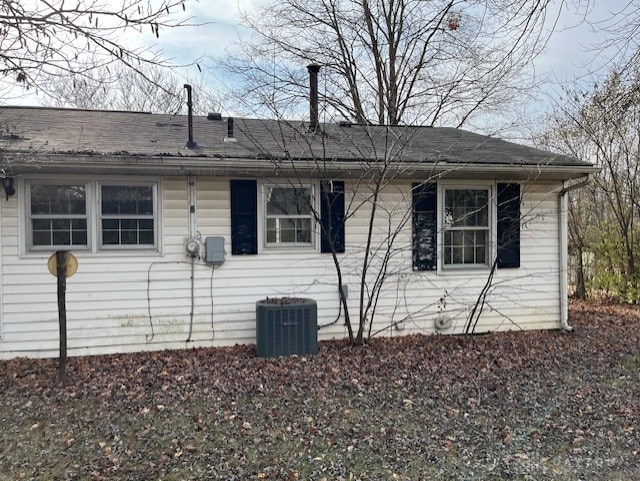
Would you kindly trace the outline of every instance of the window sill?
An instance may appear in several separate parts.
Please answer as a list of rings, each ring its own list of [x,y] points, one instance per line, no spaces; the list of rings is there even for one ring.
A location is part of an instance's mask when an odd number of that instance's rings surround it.
[[[49,257],[58,250],[65,250],[77,256],[96,258],[104,257],[108,258],[117,257],[159,257],[163,255],[163,253],[157,249],[149,250],[137,250],[133,249],[121,250],[108,250],[94,251],[87,249],[52,249],[50,250],[44,250],[30,251],[20,254],[19,258],[33,259],[38,258],[47,258]]]
[[[320,251],[313,246],[271,246],[267,247],[263,247],[259,252],[258,255],[270,255],[293,254],[307,254],[320,253]]]
[[[489,274],[492,267],[485,265],[477,266],[455,266],[441,267],[437,270],[437,274],[441,276],[451,277],[455,277],[468,276],[471,274]]]

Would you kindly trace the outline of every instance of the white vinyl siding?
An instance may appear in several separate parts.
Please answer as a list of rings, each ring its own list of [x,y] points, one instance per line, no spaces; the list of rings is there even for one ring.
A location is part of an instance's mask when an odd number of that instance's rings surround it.
[[[225,237],[226,262],[214,268],[197,259],[194,267],[193,318],[191,300],[191,259],[186,256],[184,242],[189,235],[188,177],[174,176],[157,181],[159,251],[114,250],[97,252],[71,248],[80,263],[76,274],[67,280],[67,308],[69,355],[77,355],[255,343],[255,302],[263,298],[290,295],[316,299],[319,325],[332,324],[339,312],[336,274],[331,255],[308,249],[270,249],[255,255],[231,256],[231,236],[229,178],[196,177],[196,230],[202,243],[209,236]],[[414,333],[435,333],[434,321],[441,313],[450,319],[452,327],[444,333],[459,333],[487,278],[488,270],[412,272],[411,223],[406,217],[411,208],[411,181],[397,181],[388,186],[379,198],[372,248],[374,266],[378,263],[389,232],[400,226],[400,232],[394,242],[391,265],[379,300],[373,331],[392,336]],[[512,329],[558,328],[560,315],[559,284],[558,183],[532,183],[522,188],[521,268],[496,270],[478,327],[478,332]],[[58,335],[56,280],[47,270],[46,261],[55,249],[38,252],[22,252],[24,211],[19,218],[18,195],[0,203],[0,230],[2,246],[2,334],[0,358],[23,356],[57,357]],[[369,203],[346,221],[346,253],[337,255],[343,264],[352,320],[357,316],[360,271],[370,214]],[[345,205],[354,205],[368,198],[362,187],[356,192],[356,181],[345,180]],[[346,334],[342,316],[338,322],[319,331],[320,339],[343,338]],[[107,177],[87,180],[105,185],[120,185],[121,178]],[[151,180],[140,179],[139,185]]]

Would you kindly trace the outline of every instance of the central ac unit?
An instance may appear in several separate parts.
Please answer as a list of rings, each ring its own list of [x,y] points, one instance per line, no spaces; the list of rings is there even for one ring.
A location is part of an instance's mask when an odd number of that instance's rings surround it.
[[[317,305],[315,301],[310,299],[297,299],[284,298],[260,300],[256,304],[256,336],[257,354],[261,357],[269,357],[293,355],[314,354],[318,352],[317,333]]]

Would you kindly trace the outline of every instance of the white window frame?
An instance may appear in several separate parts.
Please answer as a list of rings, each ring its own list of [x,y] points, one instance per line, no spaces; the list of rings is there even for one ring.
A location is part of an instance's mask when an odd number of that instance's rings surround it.
[[[496,186],[495,182],[491,183],[477,181],[459,182],[445,182],[438,183],[438,220],[439,230],[437,238],[438,266],[438,272],[448,273],[489,270],[496,256],[496,224],[495,220],[497,215],[495,201]],[[487,246],[486,259],[485,263],[467,264],[445,264],[445,235],[451,230],[446,228],[445,215],[445,207],[446,190],[484,190],[488,191],[488,209]]]
[[[68,176],[46,175],[37,174],[25,176],[19,179],[18,191],[20,215],[20,220],[19,230],[22,241],[20,245],[21,254],[26,256],[51,252],[58,249],[63,249],[77,252],[98,253],[106,255],[155,255],[162,254],[162,200],[161,196],[163,181],[158,177],[134,177],[124,180],[118,177],[106,176],[92,176],[89,180],[86,176],[74,175]],[[32,184],[67,185],[84,184],[86,190],[87,246],[33,246],[32,237],[30,190]],[[153,186],[154,245],[102,245],[101,185],[126,186]]]
[[[259,184],[258,215],[258,243],[260,252],[280,252],[284,250],[301,251],[318,250],[320,245],[320,231],[315,218],[313,211],[319,212],[318,199],[319,186],[317,182],[307,182],[293,185],[285,182],[269,181],[265,181]],[[267,195],[268,189],[274,187],[287,188],[291,189],[298,188],[306,188],[310,189],[312,211],[309,215],[311,226],[311,243],[267,243],[267,218],[268,218],[266,210],[267,206]]]
[[[157,182],[148,181],[144,182],[109,180],[105,180],[96,182],[96,196],[97,206],[96,217],[98,245],[98,249],[102,251],[119,250],[152,250],[157,251],[158,245],[158,219]],[[104,215],[102,211],[102,187],[108,186],[145,187],[152,187],[152,192],[153,214],[150,215],[136,214]],[[153,245],[145,244],[103,244],[103,219],[151,219],[153,222]]]
[[[26,205],[25,214],[26,250],[29,252],[60,250],[74,250],[87,251],[91,249],[92,229],[90,199],[91,195],[89,182],[81,180],[64,180],[48,179],[44,180],[30,179],[24,182],[23,187]],[[31,185],[69,186],[76,185],[83,185],[85,189],[85,214],[68,214],[70,215],[54,214],[49,215],[41,214],[37,214],[34,216],[31,212]],[[33,226],[32,219],[85,219],[87,226],[87,241],[86,245],[61,244],[45,245],[34,245],[33,236]]]

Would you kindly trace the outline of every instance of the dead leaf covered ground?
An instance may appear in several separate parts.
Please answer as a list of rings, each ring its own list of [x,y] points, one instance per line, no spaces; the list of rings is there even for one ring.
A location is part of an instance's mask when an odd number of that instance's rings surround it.
[[[16,360],[0,362],[0,480],[146,480],[263,479],[368,480],[640,480],[640,309],[625,306],[573,303],[570,321],[577,332],[518,332],[472,337],[418,336],[376,340],[365,348],[347,348],[340,343],[322,343],[320,354],[306,358],[258,359],[252,346],[96,357],[71,358],[66,386],[56,381],[56,360]]]

